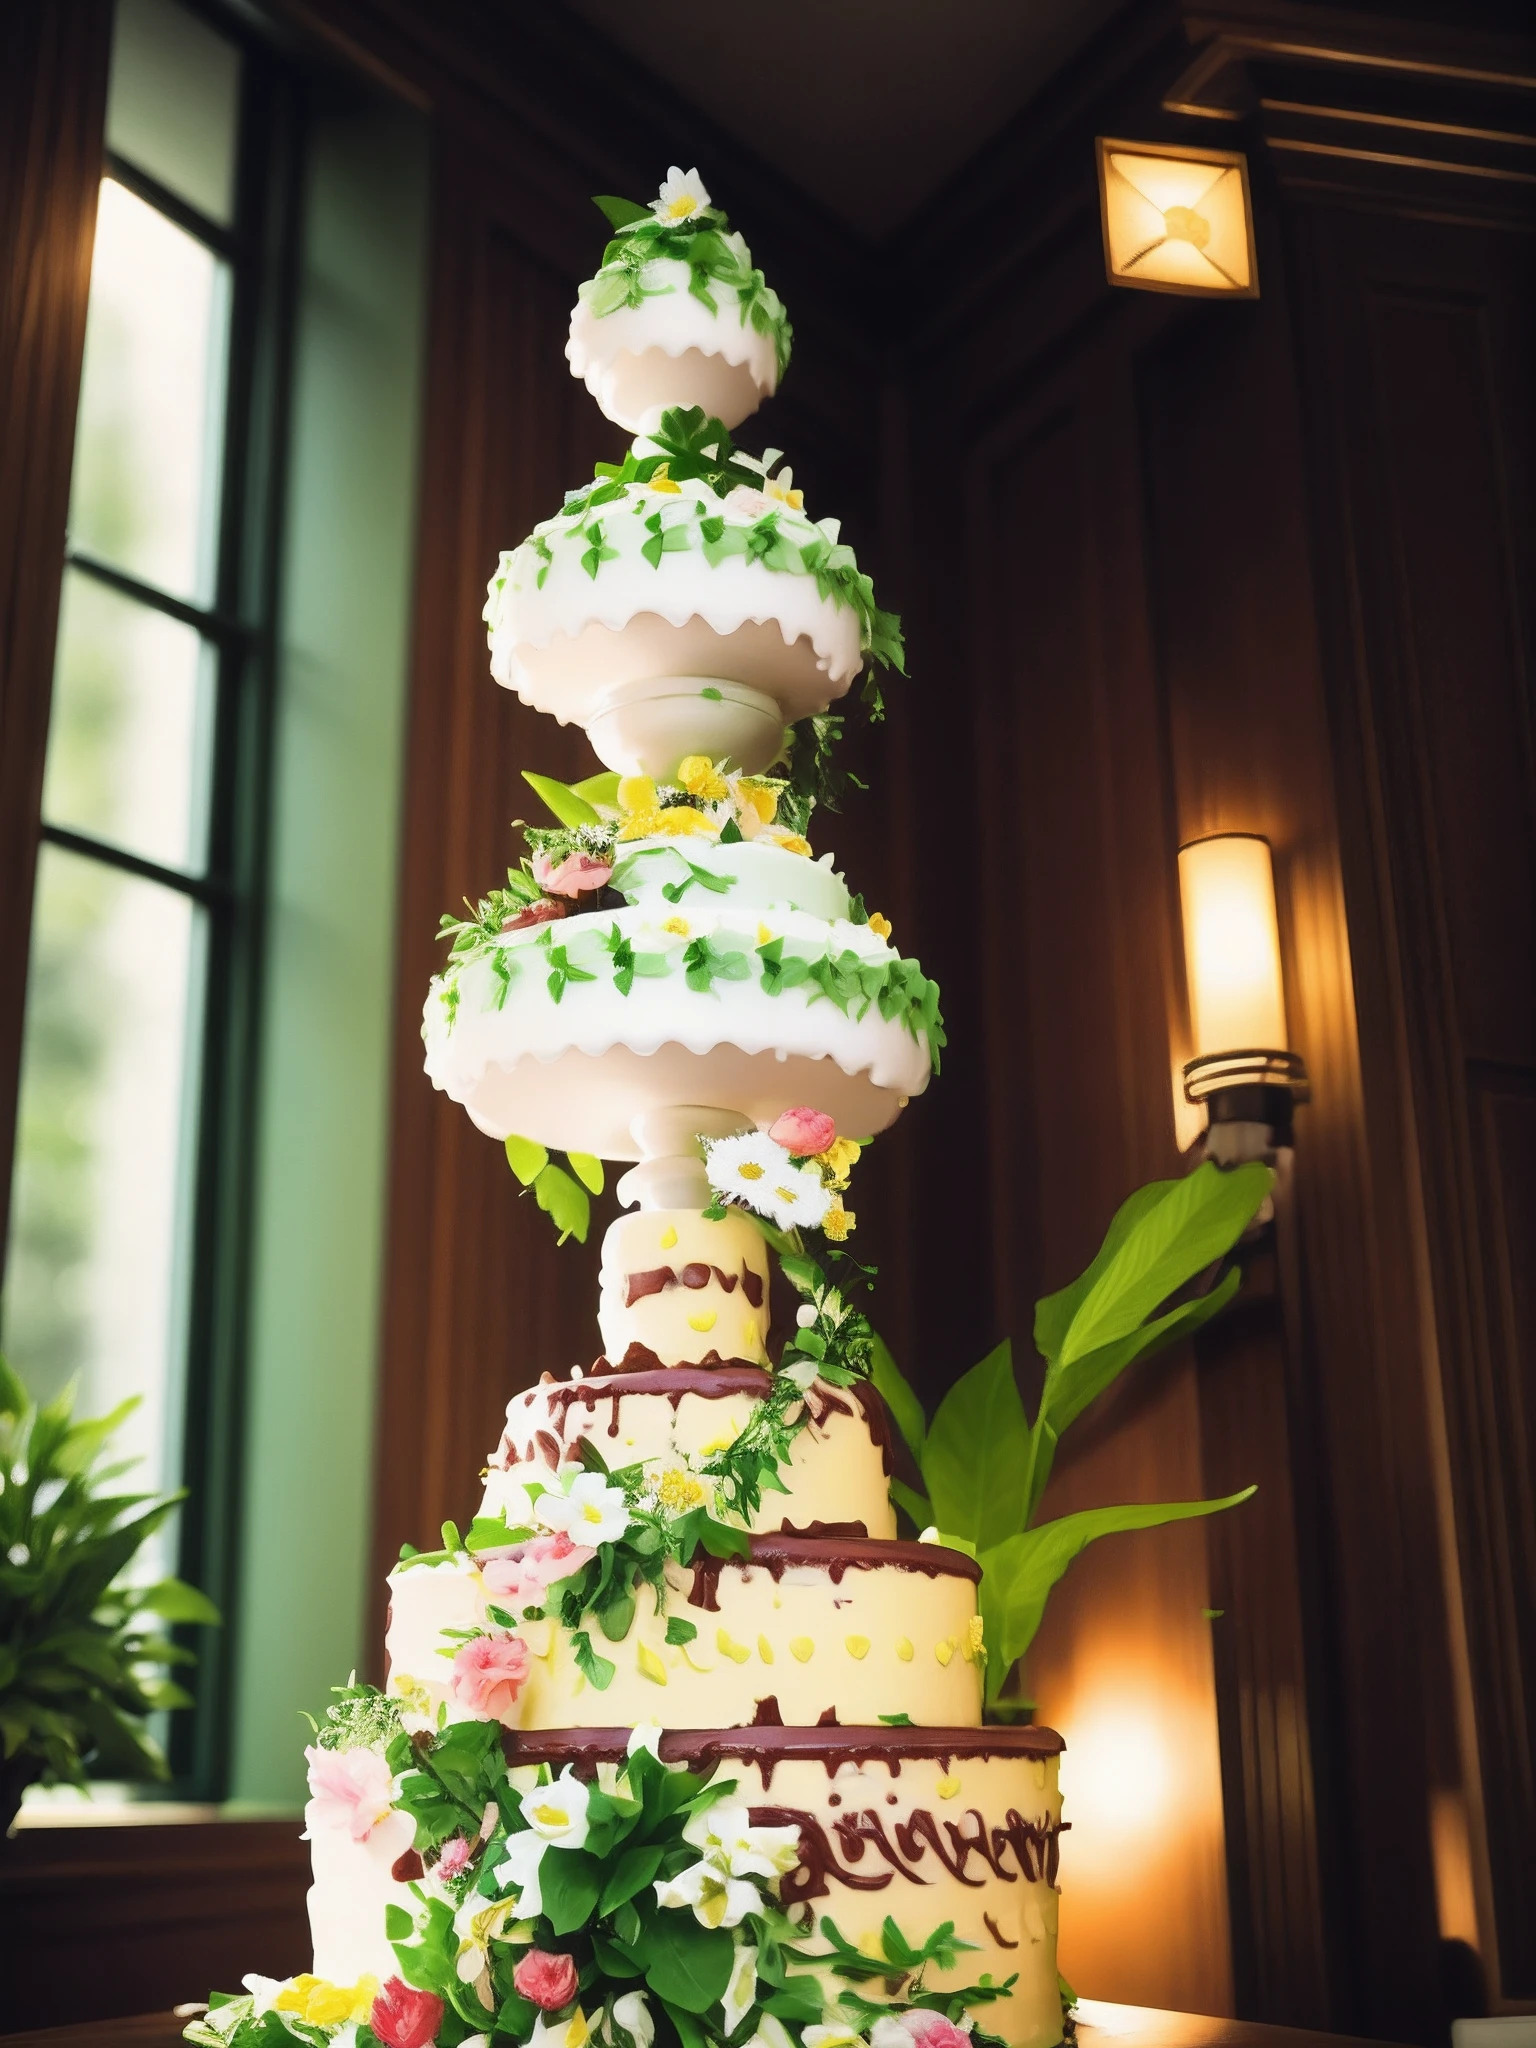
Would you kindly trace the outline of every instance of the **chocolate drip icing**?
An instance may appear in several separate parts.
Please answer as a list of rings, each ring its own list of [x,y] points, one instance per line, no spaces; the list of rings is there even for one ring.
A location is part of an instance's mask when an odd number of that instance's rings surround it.
[[[928,1577],[953,1576],[979,1582],[981,1569],[972,1557],[943,1545],[871,1540],[853,1541],[814,1536],[791,1536],[775,1533],[751,1536],[749,1557],[717,1559],[700,1551],[692,1562],[693,1586],[688,1598],[691,1604],[708,1612],[718,1611],[718,1587],[721,1570],[766,1569],[777,1582],[789,1568],[805,1565],[824,1567],[834,1585],[839,1585],[848,1570],[896,1569],[921,1573]]]
[[[1001,1932],[992,1915],[985,1913],[982,1916],[984,1924],[996,1943],[1001,1947],[1007,1950],[1017,1950],[1020,1946],[1020,1942],[1008,1940]]]
[[[666,1266],[625,1274],[625,1307],[632,1307],[642,1300],[677,1284],[691,1290],[700,1290],[707,1286],[712,1275],[727,1295],[740,1284],[747,1300],[754,1309],[762,1307],[763,1285],[760,1277],[743,1262],[740,1274],[728,1273],[716,1265],[700,1262],[691,1262],[678,1269]]]
[[[776,1695],[769,1695],[757,1701],[752,1726],[757,1727],[780,1727],[784,1725]]]
[[[856,1520],[845,1522],[812,1521],[802,1527],[788,1522],[782,1524],[777,1533],[785,1537],[854,1540],[868,1540],[868,1529],[864,1522]]]
[[[1016,1755],[1041,1760],[1060,1755],[1066,1745],[1059,1734],[1045,1726],[964,1728],[842,1727],[833,1722],[812,1727],[759,1725],[731,1730],[669,1730],[660,1737],[661,1759],[705,1771],[724,1761],[756,1764],[767,1788],[779,1761],[802,1760],[821,1761],[830,1780],[847,1764],[884,1763],[895,1778],[903,1761],[934,1760],[947,1775],[956,1761]],[[630,1731],[626,1728],[507,1731],[504,1740],[509,1763],[569,1764],[581,1775],[592,1777],[598,1762],[623,1763]],[[1033,1827],[1010,1810],[1005,1827],[1023,1863]],[[1048,1875],[1056,1868],[1051,1854]]]
[[[413,1848],[409,1848],[400,1855],[391,1866],[391,1877],[398,1883],[410,1883],[420,1880],[425,1874],[425,1866],[419,1853]]]

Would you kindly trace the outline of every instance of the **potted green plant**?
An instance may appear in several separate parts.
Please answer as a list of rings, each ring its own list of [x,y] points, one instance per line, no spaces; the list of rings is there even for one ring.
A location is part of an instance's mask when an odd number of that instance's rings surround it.
[[[874,1379],[919,1467],[926,1493],[893,1480],[892,1495],[914,1522],[977,1556],[983,1568],[980,1601],[988,1650],[988,1713],[1005,1718],[1004,1684],[1039,1629],[1050,1591],[1087,1544],[1101,1536],[1214,1513],[1247,1499],[1253,1487],[1219,1500],[1107,1506],[1044,1521],[1036,1519],[1061,1435],[1132,1363],[1191,1335],[1229,1303],[1242,1277],[1228,1257],[1271,1195],[1274,1173],[1260,1162],[1225,1170],[1208,1161],[1184,1179],[1148,1183],[1122,1203],[1093,1262],[1076,1281],[1037,1303],[1033,1336],[1047,1367],[1034,1422],[1025,1415],[1007,1339],[949,1389],[931,1421],[885,1346],[875,1339]]]
[[[131,1567],[181,1497],[119,1492],[115,1484],[132,1463],[104,1463],[105,1447],[137,1402],[133,1398],[100,1418],[75,1420],[73,1384],[47,1405],[35,1404],[15,1371],[0,1357],[0,1840],[8,1832],[29,1784],[86,1783],[87,1771],[111,1780],[164,1780],[166,1761],[145,1725],[152,1711],[190,1705],[190,1696],[166,1675],[167,1667],[194,1662],[192,1652],[167,1638],[165,1624],[218,1622],[218,1612],[203,1594],[175,1577],[136,1583]]]

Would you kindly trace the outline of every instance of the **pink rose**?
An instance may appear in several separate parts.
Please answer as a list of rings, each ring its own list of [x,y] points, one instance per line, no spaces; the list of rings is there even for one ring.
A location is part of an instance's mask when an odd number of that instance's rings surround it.
[[[836,1126],[832,1117],[809,1107],[803,1106],[784,1111],[769,1128],[768,1136],[796,1158],[812,1157],[827,1150],[836,1138]]]
[[[571,2003],[576,1994],[578,1981],[577,1968],[571,1955],[531,1949],[521,1958],[514,1971],[513,1981],[515,1990],[545,2011],[555,2011]]]
[[[565,901],[545,896],[530,905],[519,914],[503,921],[501,928],[502,932],[512,932],[561,919],[569,914],[569,906]]]
[[[914,2048],[972,2048],[970,2036],[955,2023],[939,2013],[923,2008],[915,2008],[900,2015],[901,2024],[914,2041]]]
[[[305,1751],[311,1797],[305,1809],[306,1837],[312,1836],[318,1829],[346,1827],[355,1841],[365,1841],[392,1808],[393,1777],[382,1754],[372,1749],[331,1750],[313,1746]]]
[[[460,1874],[467,1866],[471,1857],[471,1845],[463,1835],[454,1835],[443,1845],[434,1868],[434,1875],[444,1879],[449,1879]]]
[[[570,853],[557,864],[545,853],[535,854],[532,864],[533,879],[550,895],[572,897],[602,888],[612,878],[612,865],[579,851]]]
[[[480,1556],[479,1567],[488,1595],[498,1603],[518,1609],[531,1605],[541,1605],[548,1586],[575,1573],[596,1554],[591,1548],[575,1544],[566,1531],[553,1534],[542,1534],[510,1549]]]
[[[431,2048],[444,2013],[444,2003],[436,1995],[408,1986],[397,1976],[386,1981],[374,2000],[369,2019],[370,2028],[385,2048]]]
[[[453,1659],[451,1689],[456,1702],[474,1716],[500,1720],[510,1725],[511,1711],[528,1677],[532,1657],[526,1642],[517,1634],[481,1635],[463,1643]]]

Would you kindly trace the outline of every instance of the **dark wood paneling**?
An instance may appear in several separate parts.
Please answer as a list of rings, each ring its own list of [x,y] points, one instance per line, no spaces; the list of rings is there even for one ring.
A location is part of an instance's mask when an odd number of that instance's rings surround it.
[[[6,1240],[36,856],[67,509],[98,189],[111,25],[111,0],[18,0],[0,15],[0,417],[0,738],[0,1203],[0,1263]]]
[[[1420,1268],[1434,1314],[1423,1352],[1429,1396],[1444,1426],[1444,1465],[1418,1512],[1448,1522],[1456,1559],[1453,1658],[1466,1657],[1467,1708],[1435,1775],[1466,1797],[1481,1828],[1503,1995],[1536,1996],[1536,1903],[1529,1846],[1536,1833],[1532,1727],[1536,1701],[1536,1519],[1532,1510],[1532,1361],[1509,1317],[1506,1272],[1529,1255],[1529,1239],[1500,1240],[1512,1219],[1501,1190],[1529,1176],[1529,1124],[1519,1108],[1536,1069],[1536,805],[1530,707],[1531,453],[1527,367],[1532,350],[1533,245],[1527,230],[1310,211],[1303,224],[1310,365],[1330,385],[1320,419],[1332,468],[1334,684],[1366,799],[1351,891],[1351,925],[1370,929],[1387,962],[1381,1056],[1400,1093]]]
[[[25,1828],[0,1845],[0,2033],[163,2010],[213,1988],[236,1989],[250,1970],[281,1977],[308,1967],[310,1948],[305,1898],[310,1866],[298,1819],[235,1821],[198,1819],[134,1825]]]

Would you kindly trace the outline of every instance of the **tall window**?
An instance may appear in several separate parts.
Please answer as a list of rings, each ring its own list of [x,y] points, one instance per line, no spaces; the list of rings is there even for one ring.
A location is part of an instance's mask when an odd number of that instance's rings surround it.
[[[41,1394],[77,1375],[89,1410],[142,1397],[122,1439],[145,1483],[174,1486],[219,1458],[213,1415],[227,1404],[231,1286],[240,1260],[225,1242],[240,1210],[266,724],[267,508],[279,391],[274,249],[283,120],[269,60],[227,34],[218,18],[165,0],[118,0],[43,801],[3,1326],[5,1350]],[[207,1523],[188,1521],[181,1556],[208,1577],[220,1542]]]

